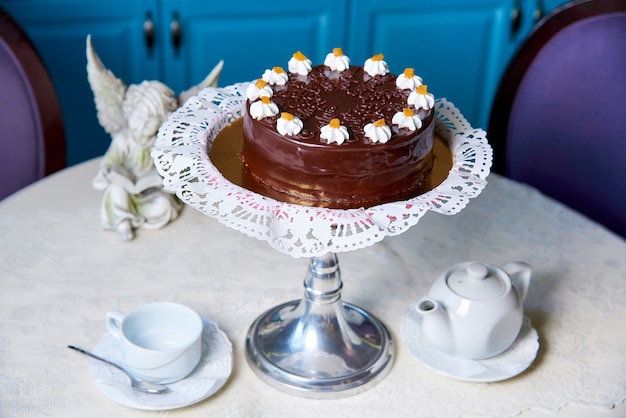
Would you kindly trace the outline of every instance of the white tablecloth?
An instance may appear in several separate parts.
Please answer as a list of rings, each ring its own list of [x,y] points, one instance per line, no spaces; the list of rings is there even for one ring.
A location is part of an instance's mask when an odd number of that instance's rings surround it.
[[[626,241],[532,189],[492,174],[487,189],[457,216],[428,213],[410,231],[360,251],[338,254],[344,282],[344,300],[363,307],[379,317],[389,328],[396,344],[396,361],[388,377],[375,387],[359,395],[337,400],[310,400],[283,394],[261,381],[244,361],[244,343],[248,327],[261,312],[282,302],[300,298],[308,261],[281,254],[264,242],[249,238],[187,207],[180,218],[161,231],[140,231],[131,243],[119,242],[114,232],[100,229],[99,209],[101,194],[90,187],[99,161],[93,160],[51,176],[0,203],[0,416],[88,416],[93,417],[166,415],[173,416],[268,417],[405,417],[511,416],[626,417],[626,251]],[[534,274],[524,309],[541,341],[537,359],[524,374],[500,383],[466,383],[442,376],[421,365],[409,354],[401,339],[401,323],[407,308],[425,294],[432,281],[450,265],[471,259],[499,265],[519,259],[532,264]],[[138,305],[159,299],[184,303],[218,324],[234,345],[234,371],[221,391],[196,405],[167,412],[145,412],[121,406],[100,394],[90,377],[87,359],[66,348],[69,343],[91,349],[105,332],[104,313],[112,307],[126,312]]]

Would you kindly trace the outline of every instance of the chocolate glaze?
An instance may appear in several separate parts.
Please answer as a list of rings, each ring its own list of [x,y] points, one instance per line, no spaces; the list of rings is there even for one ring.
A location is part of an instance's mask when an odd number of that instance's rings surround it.
[[[272,189],[309,201],[315,206],[343,208],[368,207],[417,195],[428,187],[428,179],[433,163],[432,153],[434,138],[433,110],[418,113],[423,121],[423,128],[414,132],[393,126],[391,120],[394,114],[407,106],[406,101],[410,91],[396,89],[394,75],[370,77],[358,66],[342,72],[330,71],[326,66],[315,66],[308,76],[290,75],[286,86],[272,86],[274,93],[272,99],[282,112],[289,112],[303,120],[304,128],[300,134],[293,136],[283,136],[275,130],[277,117],[254,120],[249,113],[250,102],[246,106],[243,124],[244,143],[241,156],[250,175]],[[320,138],[320,129],[333,118],[339,118],[350,134],[350,139],[341,145],[331,144]],[[363,128],[366,124],[382,118],[392,128],[392,138],[385,144],[373,144],[364,135]]]

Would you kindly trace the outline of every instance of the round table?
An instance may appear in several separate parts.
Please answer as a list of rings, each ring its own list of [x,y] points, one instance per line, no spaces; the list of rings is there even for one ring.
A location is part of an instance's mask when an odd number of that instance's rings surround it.
[[[95,159],[56,173],[0,202],[0,416],[151,416],[156,414],[122,406],[101,395],[91,378],[87,360],[65,347],[70,344],[92,349],[105,332],[104,314],[111,308],[127,311],[141,304],[163,299],[186,304],[221,327],[231,341],[234,353],[233,373],[221,390],[204,401],[165,413],[169,416],[287,417],[296,414],[302,417],[456,416],[589,417],[626,417],[626,305],[626,241],[529,187],[491,173],[486,189],[459,214],[449,217],[430,212],[411,230],[365,249],[342,254],[342,278],[346,284],[343,299],[374,312],[389,328],[396,343],[396,361],[388,376],[375,387],[355,396],[334,400],[301,399],[278,391],[258,379],[243,359],[247,328],[260,313],[282,301],[300,298],[307,262],[277,252],[267,244],[230,229],[186,206],[178,220],[159,231],[139,230],[133,242],[119,242],[114,232],[101,229],[99,212],[101,193],[90,187],[100,160]],[[449,266],[469,259],[498,265],[517,260],[529,262],[533,275],[524,311],[539,335],[540,347],[536,361],[521,375],[498,383],[471,383],[445,377],[421,365],[402,344],[401,325],[406,311],[425,293],[432,282]]]

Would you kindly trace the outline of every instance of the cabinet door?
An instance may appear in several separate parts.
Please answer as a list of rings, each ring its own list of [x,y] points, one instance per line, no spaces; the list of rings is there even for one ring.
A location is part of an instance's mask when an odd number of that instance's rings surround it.
[[[190,0],[186,1],[164,0],[163,17],[165,23],[162,27],[161,38],[166,40],[164,44],[163,66],[166,83],[178,92],[198,83],[205,77],[219,60],[223,59],[225,63],[220,81],[220,86],[256,79],[268,68],[280,66],[286,69],[288,61],[297,50],[302,52],[316,64],[322,64],[325,56],[334,47],[343,47],[345,39],[346,1],[320,0],[309,2],[298,2],[279,0],[271,2],[261,2],[241,0],[236,3],[230,2],[209,2],[202,0]],[[179,27],[179,44],[174,44],[172,27]]]
[[[68,166],[104,154],[111,140],[97,121],[93,95],[87,80],[86,65],[86,36],[91,33],[94,47],[104,64],[129,85],[147,79],[158,79],[158,62],[156,53],[145,45],[144,24],[147,19],[155,19],[156,4],[154,0],[138,0],[134,1],[116,0],[103,1],[83,0],[60,0],[56,1],[36,0],[2,1],[0,5],[9,12],[28,34],[42,57],[50,73],[56,88],[63,112],[66,136]]]
[[[474,127],[486,128],[492,100],[499,78],[514,47],[511,34],[511,16],[514,5],[514,0],[477,0],[470,2],[463,0],[428,1],[424,0],[395,0],[386,2],[363,0],[351,3],[348,54],[356,64],[377,53],[383,53],[393,73],[400,73],[407,67],[413,67],[418,75],[422,76],[430,91],[437,97],[446,97],[458,107]]]

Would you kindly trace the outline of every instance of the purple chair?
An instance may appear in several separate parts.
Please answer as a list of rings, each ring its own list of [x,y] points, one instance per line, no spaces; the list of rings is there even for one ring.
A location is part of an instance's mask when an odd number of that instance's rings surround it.
[[[28,38],[16,23],[4,10],[0,9],[0,200],[37,180],[66,166],[66,147],[61,110],[54,86],[42,61]]]
[[[544,18],[515,55],[504,74],[494,101],[488,129],[488,137],[494,150],[494,171],[532,186],[626,237],[626,0],[586,0],[568,3]]]

